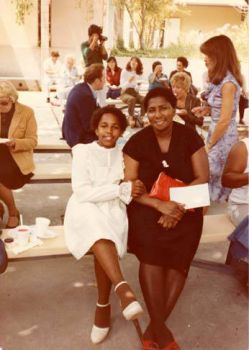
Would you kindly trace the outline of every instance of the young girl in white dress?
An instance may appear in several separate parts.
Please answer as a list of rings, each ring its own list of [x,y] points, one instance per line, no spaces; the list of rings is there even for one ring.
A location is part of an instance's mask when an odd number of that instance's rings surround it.
[[[119,264],[119,259],[126,253],[127,243],[128,222],[126,212],[126,206],[133,197],[140,196],[144,190],[144,186],[140,180],[132,182],[122,182],[124,175],[124,168],[123,157],[121,149],[116,143],[126,128],[127,124],[125,115],[118,109],[112,106],[106,106],[96,111],[92,118],[92,127],[99,139],[89,144],[78,144],[71,149],[73,154],[72,169],[72,183],[73,193],[67,205],[65,216],[65,236],[67,245],[72,254],[78,259],[82,258],[89,250],[94,254],[95,272],[98,291],[98,297],[95,314],[95,319],[91,334],[92,343],[98,343],[104,340],[109,332],[111,321],[111,307],[109,303],[109,298],[112,285],[120,300],[123,316],[128,320],[134,320],[142,313],[142,309],[129,285],[124,279]]]

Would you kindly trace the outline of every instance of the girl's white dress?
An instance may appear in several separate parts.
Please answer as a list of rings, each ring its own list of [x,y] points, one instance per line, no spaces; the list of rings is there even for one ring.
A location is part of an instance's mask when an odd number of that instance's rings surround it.
[[[67,205],[64,224],[66,243],[71,253],[79,260],[91,247],[95,242],[101,239],[106,239],[114,242],[119,256],[121,257],[126,253],[127,243],[128,223],[125,203],[129,204],[131,191],[131,183],[125,183],[119,184],[124,176],[124,170],[123,155],[121,150],[118,145],[110,149],[101,146],[96,142],[88,144],[79,144],[72,148],[73,155],[72,168],[72,185],[73,193]]]

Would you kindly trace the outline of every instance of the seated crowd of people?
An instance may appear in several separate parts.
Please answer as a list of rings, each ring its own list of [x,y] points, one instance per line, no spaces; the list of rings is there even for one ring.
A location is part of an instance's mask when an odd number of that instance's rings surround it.
[[[190,114],[190,110],[195,106],[200,105],[200,100],[196,95],[198,91],[192,83],[192,79],[191,74],[183,69],[179,64],[179,60],[184,60],[186,66],[187,59],[184,57],[177,57],[177,69],[170,73],[170,80],[163,70],[163,65],[159,60],[152,63],[152,71],[147,78],[143,73],[143,64],[139,57],[131,57],[128,61],[125,68],[119,68],[116,57],[110,56],[107,60],[105,71],[105,83],[103,87],[104,101],[99,94],[98,103],[100,107],[108,104],[108,98],[113,100],[120,99],[127,107],[127,116],[128,124],[132,127],[139,126],[143,126],[143,115],[144,117],[143,102],[145,93],[157,87],[162,87],[169,89],[173,87],[173,81],[175,85],[183,85],[179,82],[185,79],[184,88],[184,98],[182,98],[183,107],[177,106],[177,114],[186,122],[194,127],[196,125],[202,125],[202,118],[197,118]],[[45,61],[44,66],[44,87],[47,97],[47,101],[57,106],[64,105],[72,88],[78,83],[82,81],[85,68],[79,68],[75,63],[75,58],[71,55],[66,55],[64,64],[61,64],[58,52],[52,50],[50,58]],[[54,99],[50,99],[50,93],[51,87],[55,87],[57,92]],[[135,107],[139,105],[141,109],[140,113],[136,113]],[[181,78],[176,78],[180,72],[182,73]],[[173,91],[176,96],[182,93]],[[187,107],[185,109],[185,100],[188,95],[186,103]],[[142,84],[145,88],[141,89]]]

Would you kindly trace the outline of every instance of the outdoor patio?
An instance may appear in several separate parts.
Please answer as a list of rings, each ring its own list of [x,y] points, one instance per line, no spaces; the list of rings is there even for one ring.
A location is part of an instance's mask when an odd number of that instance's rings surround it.
[[[0,350],[55,350],[59,349],[88,350],[94,349],[117,350],[140,350],[140,345],[132,323],[124,320],[121,314],[117,299],[113,293],[111,302],[113,307],[112,316],[112,329],[107,339],[98,346],[91,344],[89,337],[92,325],[96,300],[96,288],[93,269],[93,260],[90,255],[77,262],[73,257],[63,257],[10,262],[8,269],[0,278]],[[201,243],[196,258],[213,262],[213,264],[193,265],[184,291],[169,321],[169,325],[183,350],[248,350],[248,298],[239,283],[223,264],[225,260],[229,242],[227,241],[212,243]],[[71,184],[30,184],[15,192],[16,201],[26,224],[31,225],[35,223],[35,217],[40,216],[50,217],[52,225],[60,225],[71,190]],[[34,108],[39,128],[39,138],[45,137],[51,140],[58,140],[61,134],[60,127],[50,104],[45,103],[44,93],[24,92],[20,94],[20,101],[28,104]],[[138,295],[139,300],[143,301],[137,275],[138,263],[135,257],[129,254],[121,262],[126,277]],[[69,154],[51,154],[35,154],[35,162],[65,162],[70,158]],[[225,212],[226,206],[212,206],[209,211],[209,215]],[[141,328],[145,329],[148,320],[146,311],[141,318]]]

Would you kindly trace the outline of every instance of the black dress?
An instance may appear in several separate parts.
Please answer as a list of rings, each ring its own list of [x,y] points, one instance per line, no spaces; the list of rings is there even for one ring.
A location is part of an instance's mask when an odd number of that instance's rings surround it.
[[[0,144],[0,181],[3,185],[9,189],[18,189],[24,186],[24,184],[28,183],[33,175],[33,173],[31,173],[24,175],[20,170],[18,166],[14,160],[10,152],[8,147],[4,144]],[[15,105],[14,103],[11,109],[8,113],[2,113],[0,120],[1,121],[0,136],[2,138],[7,138],[9,129],[15,110]]]
[[[128,207],[129,229],[129,237],[128,244],[130,251],[134,253],[140,261],[148,264],[164,266],[170,268],[176,269],[187,275],[190,265],[198,246],[202,230],[203,221],[202,208],[195,209],[194,212],[187,211],[175,227],[167,230],[157,223],[161,215],[158,211],[148,206],[132,201]],[[186,183],[190,183],[194,178],[191,161],[191,155],[204,146],[203,140],[195,131],[183,125],[173,122],[172,135],[168,152],[162,154],[157,139],[151,126],[147,127],[134,135],[130,138],[124,147],[123,152],[139,162],[139,178],[145,185],[149,193],[154,182],[163,168],[162,161],[165,159],[169,167],[165,168],[165,172],[172,177],[181,180]]]

